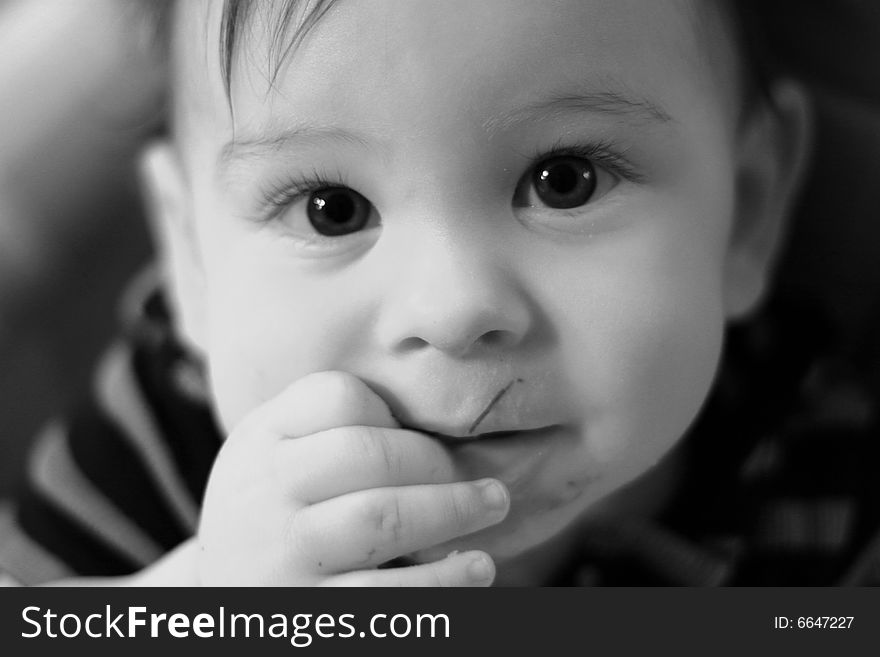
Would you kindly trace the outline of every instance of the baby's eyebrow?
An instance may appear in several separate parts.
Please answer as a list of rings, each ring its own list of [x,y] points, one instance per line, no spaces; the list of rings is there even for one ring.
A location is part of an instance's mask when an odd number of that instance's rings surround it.
[[[370,141],[360,135],[338,127],[307,124],[297,124],[274,132],[257,136],[236,136],[221,148],[218,158],[218,164],[222,170],[234,161],[261,157],[296,147],[312,146],[333,142],[352,144],[367,147]]]
[[[483,127],[490,137],[499,132],[509,131],[524,123],[538,122],[573,113],[586,113],[601,114],[624,119],[629,123],[639,125],[672,123],[673,119],[658,103],[627,91],[621,85],[621,89],[581,89],[553,94],[524,106],[501,112],[483,121]],[[318,146],[331,142],[367,147],[372,143],[366,137],[337,126],[301,123],[261,135],[248,136],[238,135],[228,142],[221,148],[218,158],[218,167],[221,172],[237,161],[255,159],[297,147]]]
[[[490,137],[500,132],[509,131],[524,123],[537,122],[572,113],[587,113],[602,114],[624,119],[631,123],[640,124],[665,124],[673,122],[673,118],[657,103],[645,97],[641,97],[624,90],[609,90],[579,89],[581,90],[560,92],[518,108],[502,112],[489,118],[483,123],[483,127]]]

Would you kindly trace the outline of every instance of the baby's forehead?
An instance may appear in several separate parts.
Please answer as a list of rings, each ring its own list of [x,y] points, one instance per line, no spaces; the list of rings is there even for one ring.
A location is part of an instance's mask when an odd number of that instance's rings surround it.
[[[231,113],[233,88],[245,81],[254,93],[270,96],[280,88],[275,84],[280,74],[301,64],[307,53],[320,52],[309,61],[328,62],[342,50],[356,64],[358,77],[389,85],[388,69],[405,66],[425,50],[452,55],[472,47],[481,34],[481,26],[489,21],[495,26],[491,31],[497,38],[499,24],[510,28],[511,38],[497,45],[512,51],[539,44],[541,49],[559,46],[558,26],[547,20],[524,25],[516,20],[530,9],[529,0],[490,0],[478,3],[451,3],[433,0],[372,0],[368,8],[346,0],[279,0],[257,3],[230,0],[224,3],[206,1],[179,3],[178,23],[177,58],[178,64],[174,90],[178,100],[178,110]],[[598,29],[602,20],[649,13],[647,20],[630,20],[628,30],[618,30],[617,37],[628,40],[632,49],[638,49],[644,41],[637,28],[675,24],[678,42],[650,55],[654,58],[671,57],[703,69],[730,66],[730,48],[720,44],[719,32],[727,29],[715,8],[721,0],[663,0],[658,3],[645,3],[641,0],[560,0],[559,9],[568,8],[567,18],[580,22],[590,36],[583,44],[577,44],[570,30],[566,41],[596,58],[614,50],[614,31]],[[372,24],[381,22],[387,33],[384,39],[359,39],[355,32],[349,40],[326,40],[323,24],[343,21],[348,13],[360,12]],[[390,42],[403,46],[385,54],[385,68],[360,66],[359,55],[372,56],[380,44],[387,49]],[[459,33],[441,30],[445,23],[454,24]],[[405,39],[406,33],[422,30],[421,36]],[[487,44],[487,55],[498,54]],[[717,76],[729,81],[730,74]]]
[[[268,74],[272,78],[288,56],[293,58],[298,47],[330,11],[345,11],[346,0],[271,0],[261,3],[252,3],[239,0],[226,0],[221,17],[219,48],[221,65],[228,82],[237,52],[241,47],[253,46],[254,35],[264,50],[258,54],[269,66]],[[653,7],[669,17],[686,18],[685,22],[705,47],[717,43],[719,32],[729,31],[732,16],[728,3],[721,0],[659,0]],[[480,5],[491,4],[500,5],[500,11],[516,15],[520,1],[508,0],[500,3],[442,3],[442,13],[464,15],[474,12],[476,21],[487,17],[479,11]],[[579,0],[580,4],[608,5],[608,0]],[[591,15],[583,14],[582,18],[590,23],[602,17],[601,12]],[[390,31],[398,28],[393,22],[395,11],[384,14],[392,20],[386,25]],[[647,7],[643,0],[636,0],[634,7],[628,8],[627,13],[638,11],[638,6]],[[427,11],[422,14],[428,26],[435,15]],[[428,5],[429,0],[404,0],[410,4]],[[257,62],[254,58],[249,58],[252,65]],[[378,8],[380,4],[374,0],[374,6]]]

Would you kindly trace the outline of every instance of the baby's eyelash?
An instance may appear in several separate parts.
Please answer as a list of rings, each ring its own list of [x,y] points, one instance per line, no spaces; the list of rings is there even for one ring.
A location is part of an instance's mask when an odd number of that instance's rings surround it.
[[[627,149],[621,147],[613,142],[604,140],[578,144],[570,144],[561,139],[547,151],[536,152],[531,161],[536,165],[545,160],[555,157],[565,156],[582,158],[600,166],[623,179],[635,183],[644,182],[645,178],[644,174],[638,170],[626,156]]]
[[[271,220],[281,211],[315,191],[329,187],[348,187],[345,177],[341,172],[331,172],[313,170],[311,175],[297,178],[284,178],[269,182],[261,191],[259,201],[262,216],[267,220]]]

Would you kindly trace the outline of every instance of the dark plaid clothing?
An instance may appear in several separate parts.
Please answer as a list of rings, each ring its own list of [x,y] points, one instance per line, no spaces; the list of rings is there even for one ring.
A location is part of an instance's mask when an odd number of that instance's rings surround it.
[[[880,456],[875,405],[842,362],[830,358],[821,332],[796,312],[776,310],[745,327],[729,331],[721,373],[706,408],[683,442],[687,474],[666,511],[654,520],[607,520],[584,531],[576,559],[552,584],[611,585],[815,585],[880,584]],[[195,532],[202,491],[222,440],[206,402],[206,390],[200,366],[174,341],[162,296],[154,292],[143,302],[124,339],[110,349],[97,373],[93,394],[65,423],[50,424],[35,446],[26,483],[0,519],[0,569],[26,585],[73,575],[106,576],[126,574],[146,566]]]

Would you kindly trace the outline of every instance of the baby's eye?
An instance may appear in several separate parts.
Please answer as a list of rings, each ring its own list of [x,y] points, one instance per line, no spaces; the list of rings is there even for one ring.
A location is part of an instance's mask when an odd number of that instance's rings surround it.
[[[588,159],[572,155],[559,155],[547,158],[541,161],[527,173],[518,185],[514,199],[515,206],[520,207],[562,209],[573,209],[584,205],[605,192],[616,183],[613,176],[602,169],[597,167]]]
[[[332,186],[312,191],[308,198],[306,213],[311,226],[321,235],[329,237],[337,237],[360,231],[369,225],[373,210],[371,203],[359,193],[346,187],[338,186]]]

